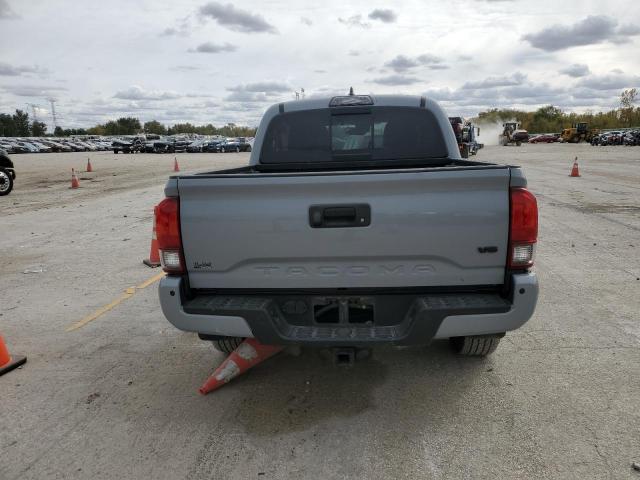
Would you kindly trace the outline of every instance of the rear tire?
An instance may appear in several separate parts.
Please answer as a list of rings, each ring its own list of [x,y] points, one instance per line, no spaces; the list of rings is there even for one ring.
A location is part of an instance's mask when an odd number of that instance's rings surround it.
[[[12,191],[14,182],[13,181],[14,177],[13,173],[3,169],[0,169],[0,196],[8,195]]]
[[[219,351],[228,355],[236,349],[245,339],[241,337],[223,337],[223,338],[212,341],[214,348]]]
[[[450,338],[450,344],[455,353],[465,356],[486,356],[494,352],[498,346],[504,334],[499,335],[468,336],[460,337],[454,337]]]

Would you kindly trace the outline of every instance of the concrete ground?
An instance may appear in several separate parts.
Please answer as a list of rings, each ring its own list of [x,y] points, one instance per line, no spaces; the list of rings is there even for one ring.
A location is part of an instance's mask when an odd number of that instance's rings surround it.
[[[94,174],[80,174],[81,190],[68,190],[71,166],[84,170],[87,154],[14,155],[18,176],[14,193],[0,199],[0,329],[13,353],[28,355],[28,364],[0,378],[0,479],[63,479],[345,478],[557,478],[640,479],[630,466],[640,455],[640,148],[556,144],[485,148],[477,159],[522,164],[540,204],[540,234],[536,268],[542,284],[537,314],[521,330],[508,334],[493,357],[478,360],[453,356],[444,341],[427,348],[376,349],[372,359],[347,369],[332,366],[311,350],[298,357],[278,356],[209,396],[200,396],[196,390],[223,357],[194,335],[177,331],[160,314],[153,277],[159,273],[140,264],[149,251],[153,205],[161,198],[164,181],[171,172],[174,156],[91,154]],[[177,155],[183,171],[246,163],[246,154]],[[575,155],[580,158],[581,179],[568,176]],[[103,314],[92,320],[91,313],[106,306]]]

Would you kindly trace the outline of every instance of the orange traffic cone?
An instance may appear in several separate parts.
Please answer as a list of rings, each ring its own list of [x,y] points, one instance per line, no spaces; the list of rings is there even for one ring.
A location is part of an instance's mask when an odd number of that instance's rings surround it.
[[[576,156],[575,158],[572,169],[570,175],[570,177],[580,177],[579,169],[578,164],[578,159]]]
[[[93,172],[92,166],[90,160],[90,158],[88,158],[87,166],[86,168],[86,172],[90,173]]]
[[[160,261],[156,230],[155,218],[156,214],[156,207],[154,207],[154,216],[152,236],[150,251],[149,259],[144,259],[142,263],[152,268],[160,267]]]
[[[279,346],[267,345],[263,345],[253,338],[248,338],[242,342],[214,372],[200,388],[199,392],[204,395],[212,391],[217,389],[254,366],[260,363],[281,351],[285,347]]]
[[[74,189],[80,188],[79,187],[79,181],[74,169],[72,167],[72,172],[71,187],[69,188]]]
[[[177,157],[174,157],[174,172],[179,172],[180,170],[177,160]]]
[[[23,356],[10,356],[3,338],[0,334],[0,376],[26,363],[27,358]]]

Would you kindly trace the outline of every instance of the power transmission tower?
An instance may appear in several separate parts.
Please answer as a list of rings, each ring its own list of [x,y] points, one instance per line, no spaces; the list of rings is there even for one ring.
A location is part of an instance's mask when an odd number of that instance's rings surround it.
[[[27,106],[31,107],[32,113],[33,122],[37,122],[37,118],[36,107],[39,107],[39,105],[31,103],[26,103]]]
[[[55,107],[55,102],[57,101],[53,98],[49,98],[48,100],[49,100],[51,106],[51,110],[53,122],[54,130],[58,127],[57,122]]]

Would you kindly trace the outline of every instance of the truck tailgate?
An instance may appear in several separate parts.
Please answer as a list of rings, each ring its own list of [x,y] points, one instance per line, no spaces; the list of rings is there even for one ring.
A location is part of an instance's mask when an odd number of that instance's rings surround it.
[[[494,285],[504,283],[509,221],[509,167],[336,173],[199,175],[178,177],[182,241],[190,285],[197,289],[301,289],[372,288]],[[348,226],[340,226],[340,217],[334,227],[329,218],[326,228],[314,228],[310,208],[314,207],[329,216],[358,209],[363,206],[370,212],[370,217]]]

